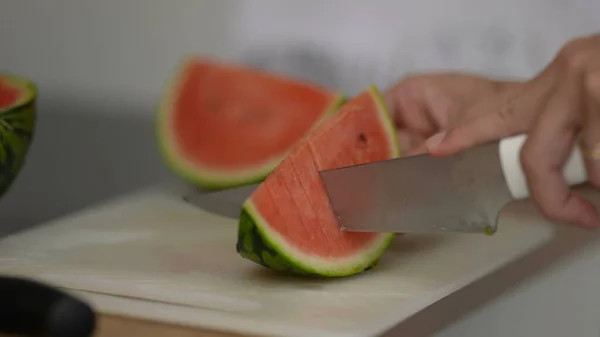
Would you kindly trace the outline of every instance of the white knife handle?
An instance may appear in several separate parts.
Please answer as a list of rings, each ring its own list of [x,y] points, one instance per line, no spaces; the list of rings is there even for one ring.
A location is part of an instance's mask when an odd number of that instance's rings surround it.
[[[514,199],[522,199],[526,198],[530,195],[525,175],[523,171],[520,159],[520,152],[523,145],[526,140],[526,135],[518,135],[500,140],[499,149],[500,158],[505,179],[509,189]],[[579,146],[575,146],[564,167],[563,172],[565,179],[569,186],[585,183],[588,179],[582,154]]]

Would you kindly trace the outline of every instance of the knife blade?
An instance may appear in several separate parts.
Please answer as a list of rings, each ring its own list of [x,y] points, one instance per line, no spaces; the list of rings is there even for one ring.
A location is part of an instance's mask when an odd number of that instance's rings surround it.
[[[471,148],[451,157],[432,157],[425,154],[324,171],[320,173],[333,210],[337,217],[341,229],[346,231],[419,233],[438,232],[484,233],[491,234],[497,230],[497,217],[504,206],[511,201],[528,197],[529,192],[519,158],[520,149],[527,138],[524,134]],[[570,186],[588,181],[580,149],[575,146],[562,172]]]
[[[259,184],[252,184],[233,188],[216,191],[207,192],[192,188],[188,189],[182,198],[189,203],[204,210],[224,216],[237,219],[240,215],[242,204],[251,194]]]

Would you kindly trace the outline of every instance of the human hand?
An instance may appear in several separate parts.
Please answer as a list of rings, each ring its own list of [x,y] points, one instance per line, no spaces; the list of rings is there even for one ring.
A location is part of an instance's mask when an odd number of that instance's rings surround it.
[[[474,75],[455,73],[435,73],[409,76],[396,84],[386,91],[384,98],[394,117],[398,130],[398,136],[404,155],[412,155],[426,152],[425,140],[437,133],[448,128],[464,119],[469,119],[470,108],[478,100],[493,96],[505,91],[509,87],[519,85],[521,82],[513,82],[494,80]]]
[[[576,143],[580,145],[583,153],[589,182],[593,187],[600,188],[600,34],[572,40],[562,48],[554,59],[539,75],[519,86],[513,86],[502,92],[482,97],[460,114],[471,118],[464,118],[454,125],[428,139],[425,146],[431,156],[444,156],[454,154],[470,147],[517,134],[527,133],[528,137],[520,154],[521,161],[532,197],[543,214],[550,220],[578,225],[588,228],[600,226],[600,214],[593,204],[571,191],[563,177],[562,168]]]

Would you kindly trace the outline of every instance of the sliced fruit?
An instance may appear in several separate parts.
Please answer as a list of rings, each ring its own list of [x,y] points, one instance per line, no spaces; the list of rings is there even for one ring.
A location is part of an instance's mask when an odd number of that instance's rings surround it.
[[[400,152],[395,127],[376,87],[373,86],[342,106],[338,112],[311,132],[292,148],[290,155],[286,157],[244,203],[239,223],[237,250],[241,256],[271,269],[299,274],[326,276],[348,276],[370,268],[375,264],[393,239],[394,234],[345,232],[341,231],[331,208],[319,171],[400,157]]]
[[[16,76],[7,74],[0,74],[0,196],[2,196],[12,185],[24,164],[31,143],[33,138],[36,116],[36,101],[37,91],[36,87],[32,82]]]
[[[212,190],[234,187],[262,181],[286,155],[291,147],[309,131],[328,117],[343,103],[343,96],[315,85],[249,68],[198,58],[190,58],[183,63],[161,104],[158,121],[158,135],[161,152],[169,168],[182,178],[202,188]]]

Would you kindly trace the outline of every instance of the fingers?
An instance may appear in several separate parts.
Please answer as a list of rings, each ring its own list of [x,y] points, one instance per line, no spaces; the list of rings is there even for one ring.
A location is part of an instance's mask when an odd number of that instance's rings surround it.
[[[467,107],[472,105],[477,97],[491,96],[496,93],[503,91],[507,88],[520,86],[520,82],[494,81],[484,77],[467,74],[453,73],[438,73],[413,76],[406,78],[389,89],[384,95],[385,103],[393,114],[394,120],[399,130],[398,135],[405,155],[417,154],[426,152],[424,141],[440,130],[445,129],[458,119],[458,114]]]
[[[385,103],[393,114],[394,121],[398,128],[398,138],[404,155],[412,155],[426,152],[424,146],[424,141],[449,122],[452,111],[457,111],[458,103],[453,100],[448,89],[452,75],[441,75],[424,75],[408,78],[395,85],[384,94]]]
[[[585,83],[587,96],[586,100],[585,121],[581,136],[581,143],[589,181],[595,188],[600,188],[600,68],[598,71],[588,75]]]
[[[384,98],[386,104],[392,113],[395,124],[400,128],[407,129],[420,134],[431,134],[436,131],[436,127],[428,115],[428,110],[426,98],[419,85],[418,81],[414,79],[410,79],[401,82],[386,92]]]
[[[398,141],[400,145],[401,151],[403,156],[409,156],[424,153],[425,150],[423,145],[425,138],[418,134],[406,129],[399,129],[397,133]]]
[[[581,92],[582,82],[575,76],[571,76],[559,83],[544,111],[536,121],[536,126],[531,130],[521,152],[521,160],[531,194],[542,213],[549,219],[560,222],[578,225],[588,228],[599,226],[599,214],[591,203],[571,191],[563,176],[563,166],[570,154],[575,144],[575,138],[578,127],[582,122],[579,111],[585,107]]]
[[[462,108],[469,105],[478,97],[494,93],[510,85],[514,85],[514,82],[500,81],[493,81],[485,77],[456,73],[435,73],[410,76],[401,81],[389,89],[384,95],[385,102],[392,112],[396,123],[398,127],[416,131],[425,137],[431,136],[441,128],[445,128]]]
[[[467,148],[524,132],[532,126],[535,120],[536,116],[548,94],[548,86],[552,84],[544,77],[539,77],[523,86],[517,86],[500,94],[488,97],[478,102],[464,113],[465,118],[456,125],[441,133],[434,136],[427,140],[426,145],[428,152],[434,156],[442,156],[454,154]]]
[[[593,204],[572,192],[564,178],[563,168],[572,151],[578,135],[583,146],[588,179],[593,185],[600,189],[600,57],[600,34],[594,37],[579,39],[563,47],[551,64],[532,80],[522,85],[481,99],[467,109],[459,112],[460,119],[457,124],[449,125],[446,130],[427,139],[426,148],[429,154],[435,156],[451,155],[471,147],[517,134],[528,132],[528,137],[521,152],[521,160],[532,197],[546,218],[559,222],[574,224],[589,228],[600,226],[600,214]]]

